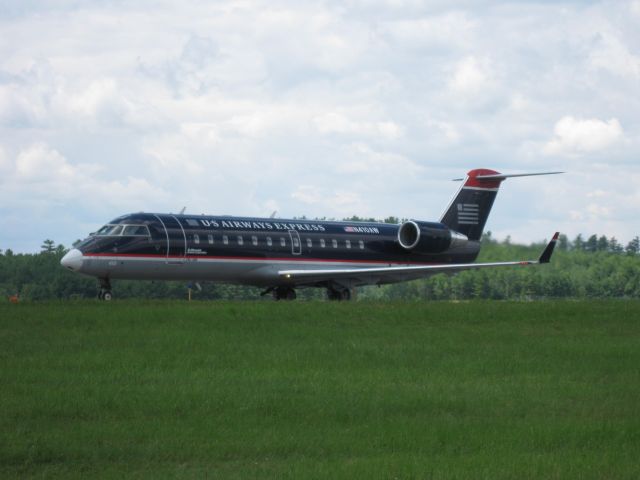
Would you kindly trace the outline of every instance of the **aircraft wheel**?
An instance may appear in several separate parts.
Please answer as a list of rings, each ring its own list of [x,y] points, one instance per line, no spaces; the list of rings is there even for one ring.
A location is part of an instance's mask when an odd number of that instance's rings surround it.
[[[111,290],[111,286],[110,282],[108,278],[99,278],[100,288],[98,294],[98,300],[104,300],[108,301],[112,300],[113,296]]]
[[[330,287],[327,291],[327,296],[328,300],[333,301],[347,301],[351,299],[351,291],[347,288],[339,290],[334,289]]]
[[[273,296],[276,301],[281,300],[296,300],[296,293],[294,289],[289,287],[278,287],[273,290]]]
[[[338,290],[331,289],[327,289],[327,296],[328,300],[333,301],[337,301],[341,299],[340,292],[336,291]]]

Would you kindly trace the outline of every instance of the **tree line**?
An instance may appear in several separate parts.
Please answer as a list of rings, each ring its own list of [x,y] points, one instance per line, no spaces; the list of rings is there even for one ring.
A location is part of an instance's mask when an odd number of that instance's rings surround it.
[[[624,246],[617,239],[595,234],[588,237],[579,234],[572,240],[561,234],[551,264],[528,268],[511,267],[461,272],[455,275],[441,274],[415,281],[377,287],[373,286],[357,288],[356,299],[413,300],[428,299],[445,300],[492,299],[579,298],[640,298],[640,238],[636,236]],[[16,254],[9,249],[0,252],[0,294],[4,301],[17,294],[22,301],[34,301],[62,299],[96,298],[97,284],[95,279],[72,273],[60,266],[60,259],[68,251],[66,247],[48,239],[43,242],[40,253]],[[117,298],[161,298],[184,299],[192,286],[182,282],[114,280],[114,293]],[[504,241],[496,241],[488,231],[483,237],[479,262],[536,259],[546,243],[525,245],[513,244],[508,236]],[[202,283],[202,291],[192,289],[193,299],[261,299],[261,289],[241,286]],[[326,293],[321,289],[299,289],[298,297],[304,299],[322,299]],[[388,223],[397,223],[398,219],[389,217]],[[366,220],[353,216],[349,221]]]

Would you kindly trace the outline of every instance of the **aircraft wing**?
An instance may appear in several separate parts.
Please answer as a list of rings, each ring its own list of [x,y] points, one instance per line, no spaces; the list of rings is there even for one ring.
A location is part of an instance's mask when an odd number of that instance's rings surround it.
[[[526,266],[549,263],[559,235],[557,231],[538,259],[534,260],[502,262],[428,265],[424,266],[403,266],[364,268],[301,270],[284,270],[277,272],[280,278],[297,285],[309,285],[331,281],[351,285],[380,284],[417,279],[440,273],[455,273],[466,270],[511,266]]]

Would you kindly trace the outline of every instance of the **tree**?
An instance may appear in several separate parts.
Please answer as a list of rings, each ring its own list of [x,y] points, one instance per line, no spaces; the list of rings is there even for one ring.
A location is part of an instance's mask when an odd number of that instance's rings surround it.
[[[631,255],[635,255],[639,253],[640,253],[640,239],[637,235],[628,243],[625,249],[626,253]]]
[[[565,234],[560,234],[562,235],[559,235],[557,248],[562,251],[568,251],[569,247],[569,243],[568,238]]]
[[[609,251],[615,253],[620,253],[624,250],[621,244],[619,243],[615,237],[612,237],[609,241]]]
[[[54,241],[50,239],[46,239],[41,246],[41,253],[50,254],[54,252],[55,248],[55,243]]]
[[[575,239],[573,243],[573,248],[576,250],[580,251],[584,250],[584,241],[582,237],[582,234],[578,234]]]
[[[598,247],[598,239],[597,235],[594,234],[589,237],[584,246],[584,250],[590,252],[596,252]]]
[[[597,244],[597,248],[596,246],[597,251],[608,251],[609,249],[609,241],[605,235],[603,235],[598,238]]]

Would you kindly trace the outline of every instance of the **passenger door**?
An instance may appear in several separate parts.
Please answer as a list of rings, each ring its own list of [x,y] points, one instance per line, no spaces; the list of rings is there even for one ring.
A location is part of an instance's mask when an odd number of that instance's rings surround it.
[[[294,255],[301,255],[301,242],[299,234],[300,233],[296,230],[289,230],[288,232],[291,239],[292,253]]]
[[[161,215],[160,217],[166,229],[168,240],[167,257],[167,264],[183,264],[185,261],[187,245],[186,237],[184,229],[175,216],[171,215]]]

